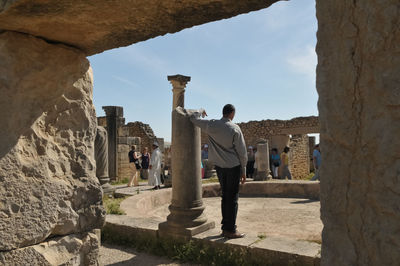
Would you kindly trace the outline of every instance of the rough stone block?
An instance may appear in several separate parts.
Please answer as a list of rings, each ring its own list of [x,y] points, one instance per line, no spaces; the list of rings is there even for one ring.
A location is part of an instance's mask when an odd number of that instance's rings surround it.
[[[226,18],[245,13],[265,8],[279,0],[250,0],[242,1],[220,0],[174,1],[145,0],[135,1],[128,0],[112,1],[99,0],[91,1],[80,1],[62,0],[54,1],[44,0],[40,1],[22,0],[0,0],[0,29],[22,32],[78,47],[89,55],[101,52],[105,50],[128,45],[168,33],[173,33],[197,25]]]
[[[40,39],[19,33],[3,32],[0,36],[0,120],[1,127],[0,136],[0,250],[5,251],[39,243],[51,236],[72,234],[102,227],[106,216],[102,205],[102,192],[95,174],[94,145],[97,124],[92,98],[92,75],[89,63],[84,54],[75,49],[60,45],[50,44]]]
[[[40,243],[40,244],[5,252],[0,252],[0,264],[3,265],[98,265],[98,258],[100,243],[100,239],[94,229],[94,231],[87,233],[69,235],[67,236],[54,238],[47,242]]]
[[[376,0],[350,1],[317,0],[318,34],[317,51],[318,55],[317,78],[318,101],[321,126],[321,152],[323,159],[321,166],[321,218],[324,224],[321,265],[398,265],[400,260],[400,204],[400,159],[399,155],[400,143],[398,139],[400,135],[400,41],[399,0],[374,1]]]

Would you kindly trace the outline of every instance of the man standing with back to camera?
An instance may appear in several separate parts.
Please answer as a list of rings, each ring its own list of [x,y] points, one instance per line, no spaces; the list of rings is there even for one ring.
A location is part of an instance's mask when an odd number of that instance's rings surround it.
[[[201,128],[201,130],[207,134],[209,138],[209,161],[215,165],[222,192],[221,210],[222,212],[222,236],[229,238],[240,238],[245,236],[236,230],[236,221],[238,206],[239,183],[245,184],[246,176],[247,152],[245,142],[240,127],[232,122],[235,115],[235,106],[228,104],[223,107],[223,117],[219,120],[202,120],[199,116],[205,117],[207,115],[204,109],[201,109],[190,118],[193,124]]]

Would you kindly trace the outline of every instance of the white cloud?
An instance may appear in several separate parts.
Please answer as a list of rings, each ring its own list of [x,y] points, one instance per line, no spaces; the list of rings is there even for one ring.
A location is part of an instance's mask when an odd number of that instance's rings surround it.
[[[296,53],[291,53],[291,54],[286,60],[292,70],[293,71],[307,76],[312,79],[315,79],[316,72],[317,58],[316,52],[314,47],[309,45],[305,47],[305,48],[301,50],[297,50]]]
[[[168,73],[168,69],[170,69],[168,63],[161,58],[149,47],[150,45],[142,43],[139,43],[120,50],[118,56],[118,60],[119,60],[129,65],[137,67],[140,69],[144,69],[152,73],[156,73],[159,75],[164,73]]]
[[[112,75],[112,78],[118,81],[130,86],[131,87],[141,88],[142,87],[138,84],[132,81],[122,77],[114,75]]]

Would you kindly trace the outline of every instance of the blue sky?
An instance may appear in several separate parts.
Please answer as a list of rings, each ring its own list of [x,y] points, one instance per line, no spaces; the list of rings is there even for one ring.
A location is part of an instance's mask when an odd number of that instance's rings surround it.
[[[228,19],[197,26],[174,34],[170,34],[126,47],[115,49],[89,57],[94,73],[94,102],[98,116],[104,116],[102,106],[115,105],[124,107],[124,115],[127,122],[140,121],[151,125],[157,137],[163,137],[169,142],[171,131],[172,85],[167,81],[167,75],[181,74],[191,76],[192,80],[187,85],[185,97],[185,108],[192,109],[202,107],[206,109],[210,118],[220,118],[223,105],[230,102],[237,108],[235,122],[246,122],[252,120],[275,119],[289,119],[300,116],[318,115],[317,103],[318,97],[315,86],[315,69],[317,62],[315,51],[317,25],[314,0],[293,0],[278,2],[269,8]]]

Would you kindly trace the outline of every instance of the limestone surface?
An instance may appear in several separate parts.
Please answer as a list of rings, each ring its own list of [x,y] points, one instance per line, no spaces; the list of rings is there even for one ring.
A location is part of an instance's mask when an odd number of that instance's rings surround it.
[[[102,205],[102,192],[95,174],[94,143],[96,132],[96,118],[92,98],[92,75],[89,63],[82,52],[62,45],[50,44],[44,41],[25,34],[2,32],[0,36],[0,165],[0,250],[5,251],[39,243],[50,237],[88,231],[103,226],[105,215]]]
[[[80,0],[76,1],[68,0],[39,0],[35,1],[27,0],[0,0],[0,30],[8,30],[26,33],[43,38],[50,41],[63,43],[84,50],[88,56],[105,50],[128,45],[168,33],[173,33],[193,26],[234,16],[267,7],[280,0],[242,0],[238,1],[226,0],[186,0],[182,1],[168,0],[124,0],[114,1],[98,0],[92,1]]]
[[[318,103],[321,125],[321,152],[322,156],[321,173],[321,217],[324,224],[322,247],[322,265],[398,265],[400,260],[400,184],[400,143],[399,139],[400,133],[400,9],[398,0],[377,1],[373,0],[351,1],[317,0],[318,34],[318,46],[317,88],[319,95]]]
[[[62,237],[58,237],[50,240],[50,241],[19,249],[6,252],[0,252],[0,265],[81,265],[98,265],[98,260],[100,241],[94,232],[89,232],[89,233],[70,235]]]

